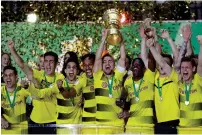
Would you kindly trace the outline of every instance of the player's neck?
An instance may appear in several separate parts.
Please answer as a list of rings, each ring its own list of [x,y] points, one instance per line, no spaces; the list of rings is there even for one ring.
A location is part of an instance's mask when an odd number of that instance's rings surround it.
[[[133,74],[133,80],[136,81],[137,81],[143,78],[143,75],[139,76],[134,76]]]
[[[192,82],[193,78],[192,76],[191,78],[188,78],[190,79],[183,81],[187,84],[190,84]]]
[[[69,83],[75,83],[75,82],[77,79],[77,77],[73,78],[75,79],[69,79],[67,76],[66,79],[67,79]]]
[[[109,75],[105,74],[105,76],[109,79],[111,79],[113,75],[113,73]]]
[[[14,85],[14,86],[10,88],[6,87],[6,90],[9,92],[13,92],[15,89],[17,85]]]
[[[160,74],[159,76],[160,78],[167,77],[167,74]]]
[[[54,73],[48,75],[46,76],[53,77],[55,76],[55,72],[52,72]]]

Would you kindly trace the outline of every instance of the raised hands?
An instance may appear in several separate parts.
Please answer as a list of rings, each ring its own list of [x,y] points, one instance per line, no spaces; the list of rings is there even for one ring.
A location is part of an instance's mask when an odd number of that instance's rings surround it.
[[[57,83],[56,81],[58,88],[59,89],[63,87],[62,84],[63,86],[63,82],[60,78],[58,81],[57,79]]]
[[[4,129],[8,129],[10,126],[11,125],[7,122],[9,121],[7,121],[3,118],[1,118],[1,128]]]
[[[202,46],[202,35],[198,35],[197,38],[198,41],[201,46]]]
[[[140,28],[140,34],[141,38],[146,38],[145,31],[144,27],[142,25]]]
[[[109,29],[103,29],[102,32],[102,39],[106,39],[107,38],[108,30]]]
[[[181,30],[184,41],[187,42],[190,40],[192,33],[190,24],[186,24],[188,25],[183,26]]]
[[[8,40],[8,47],[9,49],[13,49],[15,45],[13,40]]]
[[[147,39],[146,41],[146,45],[148,48],[152,48],[150,47],[154,46],[155,42],[155,39],[153,38],[149,38],[151,39]]]
[[[161,35],[162,33],[161,37],[165,39],[171,38],[170,37],[169,32],[166,30],[161,30]]]

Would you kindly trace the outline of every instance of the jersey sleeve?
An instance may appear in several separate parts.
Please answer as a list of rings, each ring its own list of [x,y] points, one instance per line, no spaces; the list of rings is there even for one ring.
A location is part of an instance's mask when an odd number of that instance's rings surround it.
[[[178,83],[179,79],[178,77],[178,73],[173,69],[175,68],[172,68],[172,71],[169,77],[173,82]]]
[[[153,72],[149,69],[147,69],[144,74],[144,79],[148,81],[153,84],[154,84],[155,80],[155,72]]]
[[[200,76],[197,72],[194,76],[194,80],[196,84],[198,84],[201,88],[202,86],[202,76]]]
[[[32,68],[33,72],[33,76],[34,78],[38,78],[43,75],[43,72],[45,71],[40,71],[34,68]]]
[[[103,74],[103,71],[101,70],[96,71],[98,72],[93,73],[93,76],[94,80],[100,80]]]
[[[35,88],[34,84],[32,83],[31,83],[29,88],[28,89],[32,96],[34,96],[40,98],[50,97],[52,94],[58,94],[59,92],[59,90],[56,83],[54,83],[48,88],[39,89]]]
[[[118,65],[114,72],[115,72],[115,78],[120,81],[122,81],[125,74],[126,74],[126,70]]]

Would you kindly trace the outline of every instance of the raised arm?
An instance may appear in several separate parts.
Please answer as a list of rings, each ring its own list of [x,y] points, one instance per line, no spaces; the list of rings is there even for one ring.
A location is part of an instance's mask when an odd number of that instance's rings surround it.
[[[27,65],[19,55],[15,49],[14,45],[14,41],[10,40],[8,42],[8,47],[14,59],[14,60],[16,63],[27,76],[33,74],[33,72],[31,68]]]
[[[194,53],[193,52],[190,41],[191,35],[191,29],[190,25],[185,25],[187,26],[183,26],[181,31],[182,33],[183,38],[183,42],[179,52],[179,54],[176,61],[174,62],[175,70],[179,72],[180,71],[180,67],[181,59],[186,56],[190,56]]]
[[[146,68],[148,68],[148,54],[146,50],[146,35],[144,33],[144,27],[141,27],[140,30],[140,35],[142,39],[141,44],[141,57],[144,63]]]
[[[198,64],[197,68],[197,72],[202,78],[202,35],[198,35],[200,36],[197,36],[198,41],[200,45],[200,49],[198,57]]]
[[[168,31],[166,30],[162,30],[161,33],[162,33],[161,37],[165,39],[167,39],[168,42],[172,50],[174,58],[174,64],[175,62],[176,61],[179,54],[179,52],[175,44],[170,36]]]
[[[125,64],[126,56],[125,50],[124,39],[123,39],[122,40],[122,41],[120,45],[120,58],[118,62],[118,65],[124,68],[125,68]],[[122,35],[122,39],[123,37]]]
[[[172,68],[168,65],[160,54],[156,49],[154,45],[155,41],[154,38],[151,38],[147,40],[146,43],[147,47],[149,47],[152,54],[157,63],[159,64],[160,68],[162,68],[167,75],[169,76],[171,74]]]
[[[188,43],[187,44],[186,52],[185,56],[190,56],[194,54],[193,49],[191,43],[191,38],[192,32],[190,24],[185,25],[182,29],[182,34],[184,42]]]
[[[101,69],[102,69],[102,55],[105,44],[105,43],[107,36],[107,30],[104,29],[102,32],[102,40],[100,45],[98,49],[97,50],[95,60],[93,71],[94,73]]]

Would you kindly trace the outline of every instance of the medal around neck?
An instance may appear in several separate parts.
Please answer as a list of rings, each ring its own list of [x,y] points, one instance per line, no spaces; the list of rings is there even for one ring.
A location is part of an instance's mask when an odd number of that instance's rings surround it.
[[[185,101],[185,105],[189,105],[189,101]]]
[[[160,101],[164,100],[162,99],[164,98],[160,97]]]
[[[139,101],[139,97],[137,97],[134,99],[138,102]]]
[[[109,97],[112,98],[112,94],[109,94]]]

